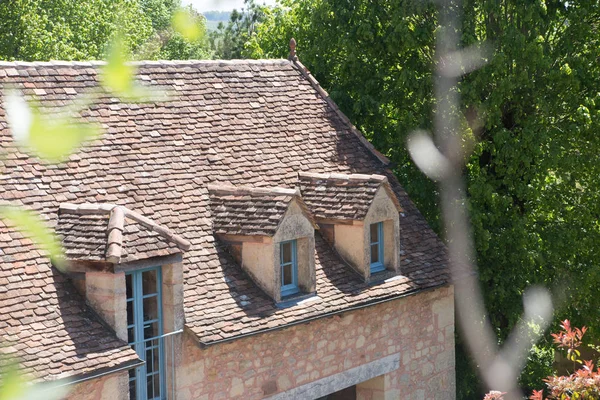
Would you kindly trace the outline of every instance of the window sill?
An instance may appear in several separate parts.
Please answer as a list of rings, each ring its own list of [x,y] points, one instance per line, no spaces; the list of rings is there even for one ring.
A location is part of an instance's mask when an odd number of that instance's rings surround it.
[[[394,271],[385,269],[379,272],[371,273],[368,283],[371,285],[380,284],[393,278],[399,275],[398,274],[398,273]]]
[[[384,265],[383,264],[378,262],[379,263],[370,264],[370,271],[371,275],[386,271],[386,269]]]
[[[298,293],[287,296],[282,298],[280,302],[276,303],[276,307],[282,309],[304,304],[310,302],[321,299],[316,295],[316,291],[312,293]]]
[[[293,287],[293,288],[284,289],[280,292],[282,300],[284,298],[290,298],[298,295],[302,295],[302,294],[297,287]]]

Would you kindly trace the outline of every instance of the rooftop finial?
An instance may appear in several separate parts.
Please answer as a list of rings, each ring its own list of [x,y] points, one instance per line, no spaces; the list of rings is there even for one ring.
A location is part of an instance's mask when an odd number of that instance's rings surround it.
[[[292,37],[289,43],[290,51],[288,58],[288,60],[292,61],[296,61],[298,59],[296,55],[296,40],[293,38]]]

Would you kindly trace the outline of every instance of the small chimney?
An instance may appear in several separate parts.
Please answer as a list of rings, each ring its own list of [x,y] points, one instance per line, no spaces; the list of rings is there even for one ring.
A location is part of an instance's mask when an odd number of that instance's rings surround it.
[[[293,61],[297,61],[298,59],[296,55],[296,40],[293,38],[292,37],[289,43],[290,51],[288,58],[288,60]]]

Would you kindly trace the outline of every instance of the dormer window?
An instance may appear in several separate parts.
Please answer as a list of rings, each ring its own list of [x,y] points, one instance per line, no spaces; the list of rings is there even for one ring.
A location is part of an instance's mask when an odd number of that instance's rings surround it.
[[[378,222],[370,225],[370,270],[371,274],[383,271],[385,268],[384,261],[383,222]]]
[[[303,295],[315,293],[316,289],[314,230],[318,228],[310,212],[297,190],[278,188],[251,188],[209,185],[209,191],[214,233],[219,239],[228,244],[232,255],[254,282],[277,303]]]
[[[280,255],[281,263],[280,261],[281,271],[281,296],[286,297],[298,293],[299,289],[297,279],[298,274],[297,253],[297,240],[292,240],[280,243]]]
[[[66,257],[75,285],[94,309],[115,332],[117,337],[128,343],[144,363],[129,371],[129,398],[133,400],[165,398],[167,387],[173,378],[165,374],[169,363],[175,363],[175,358],[165,358],[166,335],[181,331],[183,327],[183,276],[182,253],[190,248],[190,243],[167,228],[140,214],[123,206],[108,204],[60,204],[56,230],[61,238]]]
[[[399,270],[399,213],[402,209],[385,176],[377,175],[358,175],[299,173],[299,184],[303,198],[317,222],[324,237],[347,263],[353,269],[369,282],[375,274],[377,279],[384,278],[387,274],[396,274]]]

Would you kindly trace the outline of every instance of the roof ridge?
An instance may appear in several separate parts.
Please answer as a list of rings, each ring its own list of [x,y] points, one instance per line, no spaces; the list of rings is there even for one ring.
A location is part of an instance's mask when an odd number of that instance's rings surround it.
[[[59,208],[59,213],[65,213],[81,215],[107,214],[111,212],[113,208],[118,206],[116,204],[106,203],[82,203],[78,204],[72,203],[60,203]]]
[[[130,218],[134,220],[149,229],[157,233],[175,244],[181,249],[185,251],[189,250],[191,246],[190,242],[175,234],[175,233],[152,220],[144,216],[137,212],[128,209],[124,207],[118,206],[124,209],[126,218]]]
[[[125,223],[125,216],[124,207],[116,206],[110,211],[110,217],[107,228],[107,245],[105,255],[106,261],[116,264],[120,262],[122,254],[123,242],[123,234]]]
[[[83,203],[79,204],[67,203],[61,203],[59,206],[59,214],[65,213],[79,215],[99,215],[110,214],[107,230],[107,245],[106,258],[108,262],[119,263],[122,253],[122,240],[126,217],[133,220],[150,230],[158,234],[168,241],[173,243],[183,251],[187,251],[191,247],[191,243],[173,232],[169,229],[135,211],[133,211],[124,206],[106,203]]]
[[[350,128],[350,130],[359,140],[382,164],[386,166],[390,164],[390,160],[376,149],[352,123],[348,117],[343,113],[316,79],[304,65],[295,57],[290,60],[290,61],[299,71],[304,78],[310,83],[317,92],[325,101],[345,124]]]
[[[299,172],[297,176],[300,178],[319,179],[334,180],[363,181],[375,181],[383,183],[388,182],[388,178],[386,176],[377,174],[365,175],[367,174],[354,174],[332,173],[321,173],[303,172]]]
[[[290,64],[290,61],[286,59],[234,59],[230,60],[150,60],[128,61],[126,64],[137,66],[183,65],[194,65],[198,64],[202,65],[209,64],[209,65],[218,64],[233,65],[238,64],[242,65],[247,64],[253,65],[260,64],[277,65]],[[76,61],[54,60],[49,61],[0,61],[0,68],[5,67],[32,67],[50,66],[59,67],[72,67],[76,66],[83,67],[90,67],[106,65],[106,61],[102,60]]]
[[[209,193],[214,194],[226,194],[249,195],[268,195],[279,196],[283,195],[296,196],[300,197],[301,195],[298,188],[294,189],[279,187],[256,187],[244,186],[222,185],[210,184],[207,185]]]

